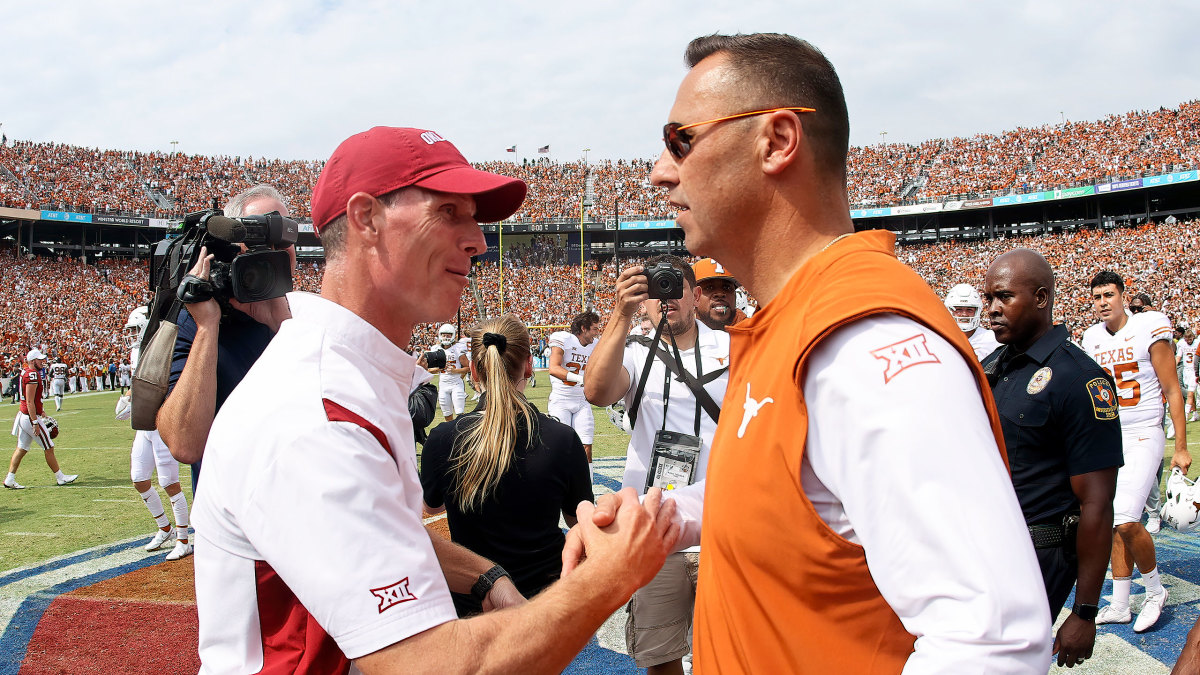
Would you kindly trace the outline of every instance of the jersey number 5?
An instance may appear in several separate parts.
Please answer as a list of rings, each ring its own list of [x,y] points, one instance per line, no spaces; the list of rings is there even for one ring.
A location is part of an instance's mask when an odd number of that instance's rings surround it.
[[[1129,395],[1118,395],[1120,407],[1134,407],[1139,403],[1141,398],[1140,383],[1133,379],[1125,379],[1126,374],[1135,374],[1139,372],[1138,365],[1134,363],[1115,364],[1111,369],[1104,367],[1114,379],[1118,389],[1130,391]]]

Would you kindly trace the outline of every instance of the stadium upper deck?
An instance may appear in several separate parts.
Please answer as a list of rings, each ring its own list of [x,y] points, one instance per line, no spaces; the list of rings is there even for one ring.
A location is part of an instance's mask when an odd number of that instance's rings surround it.
[[[852,206],[881,206],[1047,190],[1200,168],[1200,101],[1191,101],[1174,108],[1129,112],[1094,121],[1072,122],[962,138],[932,139],[916,145],[893,143],[850,148],[848,179]],[[103,150],[59,144],[16,141],[0,148],[0,206],[76,212],[119,212],[164,218],[207,208],[211,196],[226,197],[256,183],[273,184],[288,196],[294,214],[307,218],[311,191],[324,162]],[[529,185],[529,197],[515,220],[578,218],[581,196],[589,193],[596,218],[610,212],[615,199],[621,213],[656,218],[675,217],[663,191],[647,184],[653,160],[639,159],[592,163],[533,160],[520,164],[504,161],[478,163],[479,168],[524,179]]]

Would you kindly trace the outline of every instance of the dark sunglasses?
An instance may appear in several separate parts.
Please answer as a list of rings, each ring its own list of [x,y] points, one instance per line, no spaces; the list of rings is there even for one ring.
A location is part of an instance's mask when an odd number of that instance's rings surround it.
[[[751,111],[684,125],[673,122],[663,126],[663,139],[667,149],[676,159],[683,159],[691,150],[692,135],[684,132],[695,127],[717,123],[730,120],[787,110],[798,113],[815,112],[815,108],[801,107],[780,107],[770,109]]]
[[[1130,304],[1129,309],[1131,313],[1140,313],[1144,311],[1145,307],[1141,305],[1135,306]]]

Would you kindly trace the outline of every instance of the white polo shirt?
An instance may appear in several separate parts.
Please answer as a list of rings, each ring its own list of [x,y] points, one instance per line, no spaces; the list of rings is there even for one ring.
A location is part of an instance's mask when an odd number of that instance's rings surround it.
[[[288,294],[292,315],[216,416],[204,453],[204,488],[198,491],[192,518],[196,529],[195,572],[202,673],[255,672],[282,664],[322,671],[344,671],[353,660],[456,617],[448,589],[421,518],[421,492],[407,398],[414,385],[429,378],[406,353],[354,313],[314,294]]]
[[[628,448],[622,487],[633,487],[639,495],[644,493],[647,474],[655,433],[663,427],[663,409],[664,375],[668,372],[661,359],[656,357],[653,361]],[[724,399],[728,380],[729,352],[729,335],[722,331],[713,331],[697,320],[697,341],[700,351],[702,373],[706,375],[726,368],[720,376],[703,386],[718,406]],[[696,420],[696,398],[684,381],[672,380],[670,387],[670,403],[666,407],[666,430],[693,434]],[[631,410],[638,383],[645,365],[648,349],[637,342],[625,346],[623,362],[630,384],[624,396],[625,410]],[[700,419],[701,450],[693,481],[698,482],[704,479],[716,423],[701,406]],[[680,350],[680,357],[687,372],[695,376],[696,364],[694,349]],[[670,346],[659,342],[673,357],[674,351]]]

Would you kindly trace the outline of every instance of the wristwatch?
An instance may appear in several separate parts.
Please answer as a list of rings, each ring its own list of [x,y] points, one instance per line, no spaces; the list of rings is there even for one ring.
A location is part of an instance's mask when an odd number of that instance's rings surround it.
[[[471,589],[472,596],[481,603],[482,603],[496,582],[503,577],[511,577],[507,571],[501,566],[497,564],[480,576]]]
[[[1093,622],[1097,616],[1099,607],[1095,604],[1087,604],[1076,602],[1072,608],[1072,612],[1085,621]]]

